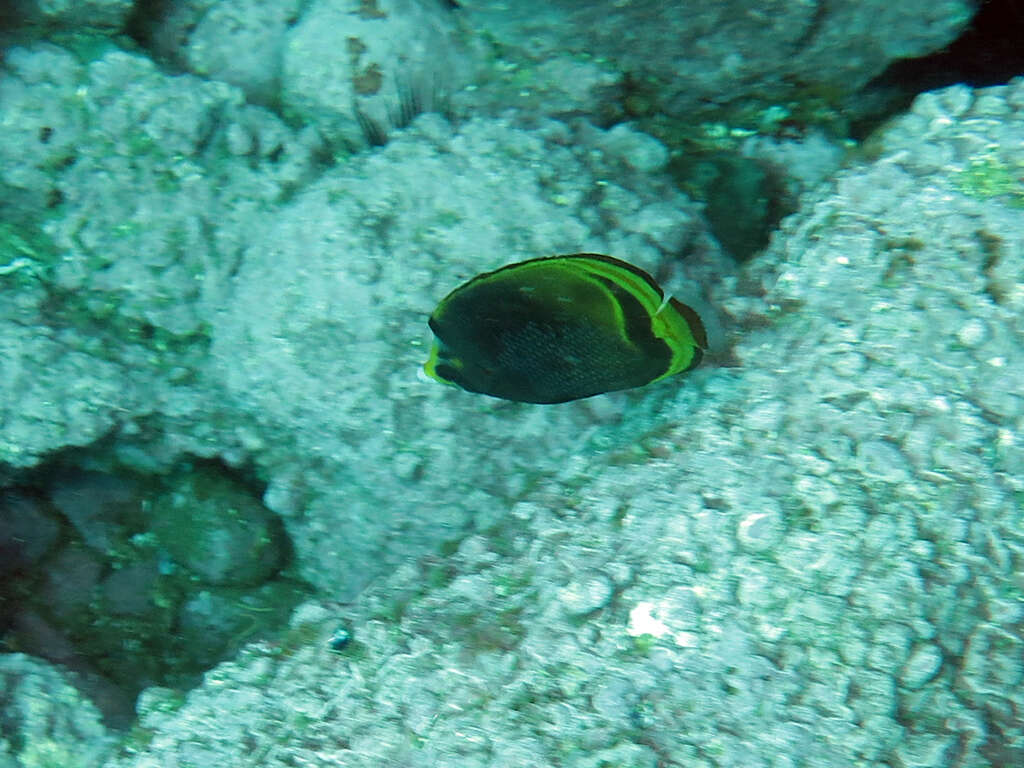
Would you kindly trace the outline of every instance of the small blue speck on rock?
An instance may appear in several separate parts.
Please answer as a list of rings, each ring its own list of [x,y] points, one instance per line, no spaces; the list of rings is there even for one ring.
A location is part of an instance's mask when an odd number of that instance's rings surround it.
[[[345,649],[351,640],[352,636],[351,632],[344,627],[339,627],[333,633],[328,642],[329,649],[334,652],[339,652]]]

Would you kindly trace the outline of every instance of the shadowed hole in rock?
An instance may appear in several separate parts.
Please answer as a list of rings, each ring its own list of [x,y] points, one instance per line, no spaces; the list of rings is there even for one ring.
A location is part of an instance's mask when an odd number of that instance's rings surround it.
[[[279,518],[261,504],[262,486],[218,461],[183,462],[167,475],[147,475],[127,470],[104,458],[66,451],[47,464],[15,477],[0,493],[0,652],[24,652],[64,666],[113,727],[127,727],[134,717],[134,699],[144,687],[158,685],[183,691],[196,684],[205,670],[235,653],[243,642],[276,634],[307,589],[287,574],[292,549]]]

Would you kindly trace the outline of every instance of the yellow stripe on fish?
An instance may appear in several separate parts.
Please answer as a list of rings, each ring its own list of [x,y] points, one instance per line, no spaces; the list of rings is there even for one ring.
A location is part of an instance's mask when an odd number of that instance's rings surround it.
[[[696,367],[707,347],[706,330],[694,309],[666,295],[653,278],[642,269],[608,256],[597,254],[574,254],[531,259],[482,274],[455,289],[440,302],[428,321],[436,337],[424,368],[427,374],[440,382],[475,392],[515,401],[535,403],[558,403],[647,384]]]

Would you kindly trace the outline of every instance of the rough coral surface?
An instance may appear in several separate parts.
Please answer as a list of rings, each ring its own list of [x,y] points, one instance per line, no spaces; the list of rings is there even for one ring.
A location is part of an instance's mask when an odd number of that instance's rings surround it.
[[[149,411],[160,401],[181,414],[195,407],[195,391],[166,386],[186,374],[203,357],[206,315],[223,300],[226,276],[234,266],[247,223],[306,173],[317,141],[305,133],[295,134],[265,110],[242,104],[241,93],[225,84],[164,75],[146,58],[113,51],[83,66],[67,51],[43,44],[7,53],[8,73],[0,82],[5,107],[4,200],[7,220],[0,234],[5,263],[0,266],[0,280],[13,299],[0,305],[0,344],[4,351],[0,374],[5,396],[0,402],[0,461],[13,466],[32,466],[49,450],[90,443],[124,422],[125,416]]]
[[[819,766],[879,765],[990,768],[1024,763],[1022,419],[1024,84],[927,94],[869,146],[871,156],[838,173],[810,173],[801,206],[758,258],[737,272],[725,267],[696,207],[664,175],[672,153],[632,125],[602,131],[577,118],[557,121],[514,113],[450,123],[436,114],[420,116],[381,148],[349,156],[325,153],[319,136],[340,134],[345,99],[302,80],[301,55],[281,80],[308,126],[293,127],[221,81],[163,73],[143,56],[109,50],[84,63],[56,46],[36,45],[6,54],[1,180],[5,213],[0,242],[0,461],[5,469],[37,465],[51,451],[108,438],[119,461],[136,470],[163,471],[184,456],[216,457],[266,482],[265,506],[282,517],[294,551],[293,570],[318,592],[277,642],[250,645],[185,698],[151,687],[140,700],[140,729],[110,766],[312,765]],[[417,376],[428,335],[424,320],[439,297],[475,273],[533,255],[586,250],[623,256],[723,311],[737,341],[719,357],[732,362],[643,390],[545,409],[497,402],[440,387]],[[31,753],[38,764],[83,754],[105,734],[68,729]],[[283,43],[328,51],[310,19],[344,13],[327,1],[308,5]],[[187,606],[188,631],[200,641],[231,597],[197,595]],[[944,40],[962,20],[962,5],[933,4],[922,47]],[[827,16],[854,7],[835,2],[807,23],[803,46],[833,53]],[[746,57],[723,57],[729,26],[708,30],[708,57],[744,71]],[[847,50],[830,76],[865,78],[873,68]],[[21,759],[34,729],[25,717],[2,748]],[[216,76],[218,60],[194,35],[192,67]],[[29,664],[20,680],[49,689],[53,670]],[[369,25],[391,6],[344,6]],[[918,49],[907,34],[876,59]],[[749,14],[736,22],[751,35],[764,24]],[[354,637],[331,652],[340,625]]]
[[[441,0],[323,0],[267,4],[248,0],[191,0],[174,3],[154,23],[152,46],[193,71],[235,84],[260,103],[280,103],[294,117],[317,124],[332,142],[360,146],[368,117],[373,137],[390,130],[412,105],[447,106],[468,114],[516,108],[547,115],[588,113],[604,119],[623,110],[656,111],[687,119],[695,112],[743,102],[773,103],[812,96],[836,103],[861,88],[895,60],[927,55],[951,42],[965,28],[976,8],[970,0],[887,2],[883,0],[828,2],[730,0],[711,3],[666,3],[655,0],[579,2],[526,0],[512,4],[481,0],[452,3]]]
[[[48,768],[55,765],[70,768],[101,768],[112,750],[114,740],[103,725],[94,706],[82,697],[57,669],[42,661],[20,654],[6,654],[0,657],[0,704],[3,712],[0,736],[0,765],[16,768]]]
[[[125,22],[135,5],[134,0],[17,0],[13,5],[21,19],[72,28],[79,27],[91,27],[109,30],[116,30]]]
[[[969,21],[975,6],[964,0],[889,2],[882,0],[843,0],[825,3],[811,2],[731,0],[711,3],[667,3],[656,0],[577,2],[570,0],[540,0],[511,4],[485,0],[468,0],[462,4],[468,25],[498,42],[514,71],[507,82],[521,85],[521,102],[558,112],[588,78],[583,73],[558,81],[572,61],[600,89],[599,73],[614,70],[631,73],[634,88],[649,78],[662,109],[681,116],[712,104],[726,104],[738,98],[783,99],[795,90],[808,89],[838,94],[854,92],[896,59],[925,55],[952,41]],[[511,88],[506,96],[516,99]]]
[[[589,167],[570,130],[551,122],[535,132],[519,131],[505,121],[473,121],[454,134],[442,120],[427,116],[402,140],[326,174],[268,220],[234,278],[234,301],[214,320],[211,373],[225,388],[242,439],[271,480],[266,503],[282,515],[299,551],[303,577],[329,590],[347,592],[388,563],[397,564],[409,550],[457,537],[494,496],[512,498],[556,456],[567,456],[577,445],[564,437],[581,429],[587,410],[525,411],[512,429],[500,402],[475,399],[451,400],[450,393],[416,376],[426,354],[423,322],[437,299],[468,276],[530,255],[587,251],[628,253],[634,261],[655,268],[663,258],[659,246],[640,233],[649,226],[678,247],[702,236],[691,205],[662,182],[634,192],[614,183],[593,191],[593,180],[600,171],[625,182],[633,173],[615,156],[602,169]],[[496,434],[506,445],[500,452],[480,449]],[[586,217],[591,204],[607,215]]]
[[[1017,764],[1022,754],[1022,644],[1020,375],[1001,378],[1020,346],[1021,212],[1000,196],[982,199],[957,190],[957,175],[1009,120],[1021,122],[1019,85],[974,93],[957,90],[926,96],[884,135],[879,159],[844,171],[791,219],[764,258],[721,289],[731,315],[752,328],[736,349],[742,368],[698,371],[686,385],[590,409],[591,429],[562,435],[575,449],[515,491],[487,486],[473,495],[475,530],[448,556],[409,561],[344,607],[329,603],[300,609],[281,645],[250,646],[234,663],[223,665],[174,714],[142,706],[151,744],[116,766],[228,763],[254,751],[264,765],[542,765],[845,766],[857,764],[990,767]],[[485,415],[489,440],[506,444],[532,422],[528,409],[504,408]],[[475,401],[442,391],[432,411],[465,420]],[[343,623],[355,638],[339,652],[330,652],[328,638]],[[456,451],[474,436],[455,430],[445,448]],[[928,140],[910,142],[924,119]],[[983,116],[1005,108],[1003,122]]]

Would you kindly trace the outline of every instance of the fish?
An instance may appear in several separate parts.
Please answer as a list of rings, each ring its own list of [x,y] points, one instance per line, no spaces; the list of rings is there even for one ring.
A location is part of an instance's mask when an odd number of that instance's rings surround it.
[[[428,320],[434,339],[423,371],[440,383],[488,396],[525,403],[556,404],[646,385],[697,367],[708,347],[706,330],[696,310],[666,294],[647,271],[613,257],[591,252],[533,258],[475,276],[443,297]]]

